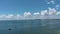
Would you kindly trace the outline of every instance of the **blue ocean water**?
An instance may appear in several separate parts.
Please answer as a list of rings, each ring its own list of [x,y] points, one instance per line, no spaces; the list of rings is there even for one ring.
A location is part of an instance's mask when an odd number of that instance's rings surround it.
[[[0,34],[60,34],[59,31],[60,33],[60,20],[58,19],[38,19],[34,20],[0,20]]]

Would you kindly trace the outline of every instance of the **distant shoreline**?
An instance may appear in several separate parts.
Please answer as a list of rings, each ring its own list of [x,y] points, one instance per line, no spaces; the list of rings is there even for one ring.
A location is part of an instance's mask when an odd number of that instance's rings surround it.
[[[20,19],[23,20],[60,20],[60,19]],[[18,20],[0,20],[1,21],[20,21]]]

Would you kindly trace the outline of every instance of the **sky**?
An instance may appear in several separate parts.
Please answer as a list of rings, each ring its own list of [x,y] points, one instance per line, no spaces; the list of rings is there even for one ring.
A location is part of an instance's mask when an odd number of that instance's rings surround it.
[[[42,15],[44,15],[47,14],[48,11],[52,11],[52,12],[50,12],[50,14],[55,14],[57,12],[57,14],[60,14],[60,0],[0,0],[0,19],[7,19],[8,18],[10,19],[10,18],[12,19],[13,18],[15,19],[17,17],[18,20],[21,17],[20,15],[23,15],[23,17],[31,17],[32,14],[36,16],[39,16],[40,14],[39,12],[41,12]],[[15,18],[14,18],[14,15],[16,15]],[[8,16],[5,16],[8,15]],[[36,12],[34,13],[34,12]],[[11,18],[11,17],[13,17]],[[42,12],[41,11],[42,11]]]
[[[60,10],[60,5],[59,7],[60,3],[60,0],[0,0],[0,14],[12,14],[16,15],[17,13],[23,15],[24,12],[31,12],[31,13],[39,11],[38,12],[40,12],[42,10],[48,9],[48,7],[55,8],[56,8],[57,5],[58,7],[57,11],[58,9],[60,12],[59,8]],[[51,1],[52,1],[52,2],[51,3]]]

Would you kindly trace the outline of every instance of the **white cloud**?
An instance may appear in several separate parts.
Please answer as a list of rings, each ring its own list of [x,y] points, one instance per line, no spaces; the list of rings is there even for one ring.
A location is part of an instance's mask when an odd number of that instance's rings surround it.
[[[5,20],[15,20],[16,19],[15,15],[11,14],[9,14],[5,16]]]
[[[19,14],[17,14],[16,17],[16,19],[21,19],[23,17]]]
[[[43,10],[41,11],[41,15],[45,16],[43,15],[48,15],[48,14],[47,10]]]
[[[59,7],[60,5],[56,5],[56,7]]]
[[[29,12],[24,12],[24,17],[26,18],[30,18],[31,17],[31,13]]]
[[[33,18],[40,18],[40,13],[39,12],[35,12],[34,14],[33,12]]]
[[[60,15],[60,12],[57,12],[56,15]]]
[[[34,16],[40,16],[40,13],[38,12],[33,13]]]
[[[12,14],[10,14],[5,17],[9,19],[14,17],[14,15]]]
[[[56,15],[56,9],[54,8],[49,8],[49,15]]]
[[[50,2],[53,4],[55,4],[55,1],[51,0]]]
[[[47,0],[47,4],[55,4],[55,1],[53,0],[52,0],[48,2]]]
[[[0,15],[0,18],[5,18],[7,16],[4,14],[2,15]]]
[[[54,8],[59,9],[60,5],[56,5],[56,7]]]
[[[50,2],[47,2],[47,4],[50,4]]]

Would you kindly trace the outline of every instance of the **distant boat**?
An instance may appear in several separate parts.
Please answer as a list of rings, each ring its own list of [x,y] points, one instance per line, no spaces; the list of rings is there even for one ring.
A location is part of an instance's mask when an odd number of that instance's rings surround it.
[[[13,29],[9,28],[8,31],[9,29],[9,31]]]

